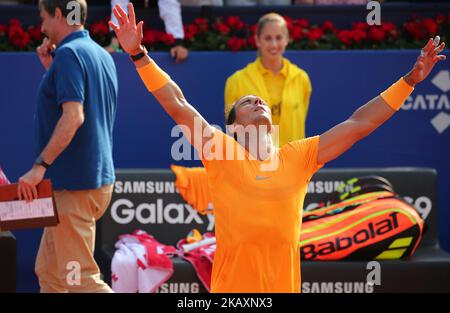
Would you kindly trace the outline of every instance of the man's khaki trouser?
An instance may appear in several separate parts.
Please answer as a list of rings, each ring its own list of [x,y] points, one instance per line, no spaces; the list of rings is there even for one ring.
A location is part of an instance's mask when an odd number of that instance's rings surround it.
[[[45,228],[41,241],[36,261],[35,269],[42,292],[112,292],[111,288],[100,278],[100,270],[93,257],[94,251],[96,227],[96,222],[104,213],[110,202],[112,193],[112,185],[107,185],[97,189],[74,191],[63,190],[54,192],[55,200],[60,222],[56,227]]]

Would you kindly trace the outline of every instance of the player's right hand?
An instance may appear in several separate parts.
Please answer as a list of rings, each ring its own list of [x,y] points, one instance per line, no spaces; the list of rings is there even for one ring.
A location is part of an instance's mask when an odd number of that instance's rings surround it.
[[[126,52],[130,55],[135,55],[142,51],[141,43],[143,36],[143,22],[141,21],[136,26],[135,14],[133,4],[129,2],[128,7],[129,15],[117,4],[113,9],[113,13],[118,21],[118,25],[117,25],[110,21],[109,22],[110,27],[114,30],[121,46],[125,52]]]

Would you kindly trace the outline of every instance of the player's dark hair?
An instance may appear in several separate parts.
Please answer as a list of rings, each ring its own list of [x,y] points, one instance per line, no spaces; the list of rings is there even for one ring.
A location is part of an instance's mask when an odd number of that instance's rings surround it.
[[[231,125],[235,122],[236,118],[236,107],[235,109],[236,104],[237,103],[235,103],[230,110],[227,117],[226,122],[226,126]],[[233,136],[236,141],[237,141],[237,134],[235,133],[233,133]]]

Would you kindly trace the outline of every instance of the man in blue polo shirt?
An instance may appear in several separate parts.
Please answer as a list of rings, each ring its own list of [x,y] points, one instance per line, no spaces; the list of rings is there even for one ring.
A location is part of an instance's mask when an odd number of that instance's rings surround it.
[[[89,34],[83,27],[87,13],[87,5],[85,0],[76,0],[77,5],[73,6],[73,2],[68,6],[69,0],[39,0],[39,7],[42,20],[42,30],[48,37],[37,50],[38,55],[46,70],[40,85],[35,118],[35,137],[37,158],[31,170],[19,179],[19,198],[29,201],[37,197],[36,186],[45,176],[52,180],[60,222],[58,227],[45,228],[37,257],[35,269],[42,292],[111,292],[110,287],[100,279],[100,272],[93,256],[95,240],[95,223],[103,214],[111,201],[112,188],[115,178],[112,154],[112,134],[116,111],[118,83],[115,65],[110,55],[90,38]]]

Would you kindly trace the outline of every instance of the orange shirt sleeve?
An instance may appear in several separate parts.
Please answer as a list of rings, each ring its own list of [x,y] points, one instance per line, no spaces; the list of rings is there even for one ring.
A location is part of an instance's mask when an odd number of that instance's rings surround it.
[[[176,186],[180,194],[187,203],[188,203],[195,209],[202,214],[212,213],[213,208],[212,205],[212,197],[208,183],[207,174],[204,168],[200,167],[187,168],[183,166],[171,165],[172,170],[176,176]]]
[[[320,135],[299,140],[294,141],[287,144],[289,147],[289,153],[293,153],[297,159],[301,168],[302,172],[304,172],[306,177],[305,177],[309,182],[310,178],[325,164],[318,164],[318,152]]]

